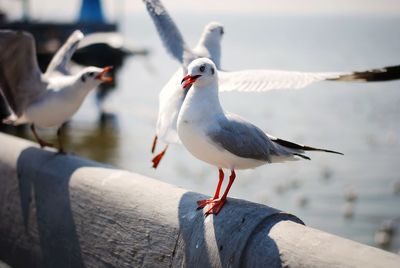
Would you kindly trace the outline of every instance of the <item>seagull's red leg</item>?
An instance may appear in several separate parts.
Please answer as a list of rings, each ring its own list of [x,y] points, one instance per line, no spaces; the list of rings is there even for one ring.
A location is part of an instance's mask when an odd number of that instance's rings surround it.
[[[200,209],[206,206],[207,204],[211,203],[215,200],[219,198],[219,195],[222,184],[224,177],[224,173],[222,169],[220,167],[219,170],[219,181],[213,198],[202,200],[197,201],[198,207],[198,209]]]
[[[158,138],[158,137],[156,134],[153,140],[151,151],[151,153],[154,153],[156,146]]]
[[[152,159],[152,163],[153,163],[152,167],[156,169],[158,166],[161,160],[165,154],[167,149],[168,149],[168,144],[163,151],[158,154]]]
[[[222,183],[224,179],[224,173],[222,169],[220,167],[219,170],[219,181],[214,195],[213,199],[215,199],[219,198],[220,191],[222,184]]]
[[[229,182],[225,191],[222,197],[213,201],[214,202],[210,203],[210,207],[205,213],[205,215],[213,214],[217,215],[220,211],[224,204],[225,204],[227,196],[232,185],[236,177],[235,171],[232,168],[231,173],[231,174],[229,178]]]
[[[33,134],[35,138],[39,144],[41,148],[43,148],[47,146],[48,147],[53,147],[53,144],[45,141],[40,138],[37,133],[35,128],[34,124],[30,124],[32,125],[30,127]]]

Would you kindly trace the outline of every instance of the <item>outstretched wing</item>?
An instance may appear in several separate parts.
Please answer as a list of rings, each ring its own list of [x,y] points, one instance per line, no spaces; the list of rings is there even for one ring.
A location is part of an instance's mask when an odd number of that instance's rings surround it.
[[[259,92],[277,89],[298,89],[303,88],[312,83],[325,80],[333,81],[354,82],[373,82],[386,81],[400,79],[400,65],[396,66],[390,66],[379,69],[375,69],[358,72],[323,72],[319,73],[307,72],[282,71],[276,70],[249,70],[233,72],[226,72],[220,71],[218,72],[220,84],[219,87],[221,91],[232,91],[255,92]]]
[[[193,58],[193,53],[186,44],[181,33],[176,25],[170,16],[165,8],[159,0],[143,0],[150,15],[155,25],[164,46],[171,55],[181,63],[185,63],[185,58]]]
[[[27,105],[46,90],[47,84],[42,78],[42,74],[37,63],[35,43],[31,34],[21,31],[0,30],[0,85],[1,91],[13,111],[17,116],[21,116]]]
[[[69,70],[68,72],[67,66],[73,54],[77,48],[79,44],[79,43],[83,38],[84,36],[82,32],[78,30],[76,30],[70,35],[68,39],[53,57],[46,70],[45,75],[50,75],[55,72],[58,72],[64,75],[69,75]]]
[[[319,73],[297,72],[273,70],[246,70],[242,71],[226,72],[220,71],[218,72],[219,80],[219,91],[232,91],[255,92],[259,92],[277,89],[300,89],[314,82],[330,79],[336,79],[345,74],[346,73]]]

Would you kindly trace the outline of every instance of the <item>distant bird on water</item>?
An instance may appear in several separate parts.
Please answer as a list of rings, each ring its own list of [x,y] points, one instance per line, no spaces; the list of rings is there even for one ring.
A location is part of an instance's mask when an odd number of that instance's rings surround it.
[[[219,91],[261,92],[278,89],[298,89],[303,88],[312,83],[325,80],[336,81],[352,81],[363,82],[386,81],[400,79],[400,65],[358,72],[305,72],[270,70],[248,70],[229,72],[223,72],[220,65],[221,55],[221,42],[224,31],[222,24],[215,22],[209,23],[204,29],[199,41],[193,49],[190,49],[178,28],[163,5],[160,0],[143,0],[150,16],[154,23],[164,46],[171,55],[183,65],[179,68],[162,89],[159,95],[159,109],[156,130],[156,134],[153,142],[151,151],[154,153],[158,139],[167,144],[165,148],[152,159],[153,167],[156,168],[165,154],[169,143],[181,143],[177,134],[177,120],[180,109],[187,93],[186,91],[181,90],[180,82],[180,78],[187,74],[187,69],[190,62],[197,58],[205,57],[210,59],[215,63],[216,67],[219,71]]]
[[[44,74],[40,70],[38,66],[34,39],[30,33],[19,31],[1,30],[0,35],[0,89],[13,113],[8,118],[4,119],[4,123],[15,125],[31,123],[31,129],[36,139],[42,148],[46,146],[50,147],[54,145],[41,139],[36,132],[35,126],[44,127],[60,126],[76,112],[88,93],[102,82],[109,82],[110,78],[105,76],[111,67],[100,68],[94,67],[86,67],[81,72],[71,75],[67,69],[67,65],[83,36],[80,31],[74,31],[66,42],[58,51],[53,58]],[[58,127],[57,134],[60,154],[64,152],[61,137],[61,127]]]
[[[318,151],[341,154],[335,151],[307,146],[280,139],[267,134],[254,125],[236,115],[224,111],[219,101],[219,74],[214,63],[205,57],[193,61],[188,68],[188,74],[182,80],[182,90],[189,90],[180,110],[177,123],[177,129],[180,140],[190,153],[201,160],[215,166],[219,169],[219,181],[214,196],[210,199],[197,201],[199,208],[207,207],[205,214],[218,214],[226,201],[227,196],[236,176],[235,169],[248,169],[269,163],[276,163],[304,159],[310,160],[304,151]],[[224,176],[223,169],[230,169],[231,173],[227,187],[221,198],[219,195]]]

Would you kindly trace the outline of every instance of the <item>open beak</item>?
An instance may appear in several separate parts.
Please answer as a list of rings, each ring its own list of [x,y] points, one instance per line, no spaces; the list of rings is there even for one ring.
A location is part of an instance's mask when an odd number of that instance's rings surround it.
[[[182,79],[181,83],[183,87],[183,89],[186,89],[190,87],[201,75],[197,75],[191,76],[192,75],[187,75]]]
[[[108,82],[108,83],[113,81],[113,78],[109,76],[106,76],[106,74],[110,72],[113,68],[113,66],[106,66],[108,67],[104,67],[102,71],[94,78],[100,80],[103,82]]]

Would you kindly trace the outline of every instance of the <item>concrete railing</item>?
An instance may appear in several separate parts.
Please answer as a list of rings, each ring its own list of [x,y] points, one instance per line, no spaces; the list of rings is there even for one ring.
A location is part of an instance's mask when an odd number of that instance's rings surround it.
[[[230,199],[218,216],[209,216],[205,218],[200,210],[196,210],[196,201],[204,196],[156,180],[70,155],[58,155],[38,148],[30,142],[0,133],[0,259],[14,267],[280,267],[399,267],[400,257],[396,255],[307,227],[296,217],[266,206],[241,200]]]

